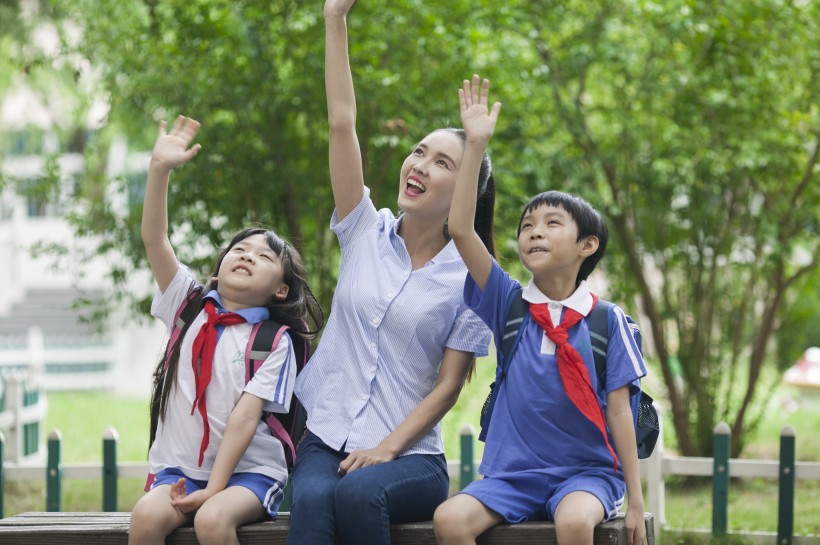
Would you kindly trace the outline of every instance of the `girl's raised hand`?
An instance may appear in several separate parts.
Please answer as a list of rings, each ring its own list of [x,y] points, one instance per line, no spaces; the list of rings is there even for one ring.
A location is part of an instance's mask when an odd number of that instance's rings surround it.
[[[187,162],[198,154],[201,148],[200,144],[191,145],[200,127],[200,123],[190,118],[180,115],[176,119],[170,132],[166,132],[166,122],[160,120],[159,133],[153,148],[151,159],[152,165],[165,167],[170,170]]]
[[[468,141],[488,143],[493,133],[501,107],[501,102],[493,103],[491,110],[488,106],[489,79],[481,81],[478,75],[473,75],[472,80],[463,80],[463,89],[459,89],[459,96],[462,124]]]
[[[356,0],[325,0],[324,13],[325,17],[332,16],[338,16],[342,17],[346,16]]]

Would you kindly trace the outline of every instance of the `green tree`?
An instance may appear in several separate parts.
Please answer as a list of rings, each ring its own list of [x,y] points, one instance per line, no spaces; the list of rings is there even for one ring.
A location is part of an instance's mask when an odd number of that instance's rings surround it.
[[[515,269],[515,225],[525,198],[550,187],[578,192],[605,212],[612,234],[605,266],[616,301],[639,300],[648,344],[662,371],[678,443],[685,456],[709,453],[712,428],[718,419],[732,423],[736,455],[765,406],[761,370],[773,360],[771,342],[791,292],[818,268],[818,188],[820,5],[807,1],[753,0],[731,3],[684,0],[567,0],[556,4],[525,1],[372,2],[361,0],[350,17],[351,53],[359,107],[358,119],[368,182],[377,205],[395,207],[398,167],[413,143],[436,126],[459,123],[455,95],[460,80],[475,71],[492,79],[494,96],[505,104],[491,150],[498,175],[497,230],[502,263]],[[184,113],[202,120],[202,154],[173,177],[171,188],[172,237],[182,258],[205,273],[215,246],[241,224],[262,221],[301,245],[315,287],[327,309],[334,283],[338,248],[326,225],[333,206],[327,175],[321,2],[286,0],[231,2],[224,0],[125,0],[118,2],[66,0],[68,14],[84,31],[79,51],[98,72],[112,106],[108,128],[88,146],[89,174],[79,189],[74,220],[79,234],[101,242],[89,246],[90,253],[111,255],[116,279],[145,267],[138,231],[142,180],[108,180],[105,161],[113,132],[125,132],[137,148],[149,149],[158,119]],[[109,198],[117,184],[129,192],[131,206],[123,208]],[[673,370],[675,357],[681,361],[680,377]]]
[[[508,6],[510,27],[516,27],[526,54],[517,49],[505,62],[518,61],[520,100],[526,107],[515,127],[525,155],[542,158],[536,174],[528,163],[520,171],[530,194],[552,186],[575,190],[598,205],[606,214],[614,241],[604,268],[622,296],[637,294],[668,394],[672,423],[683,455],[702,455],[711,451],[712,431],[717,420],[727,420],[732,425],[734,455],[742,450],[746,433],[756,425],[766,405],[761,396],[761,370],[773,353],[769,342],[777,326],[788,290],[819,266],[818,220],[820,185],[816,182],[820,144],[820,9],[817,3],[760,0],[734,3],[675,1],[603,2],[562,2],[559,7],[524,3]],[[680,359],[682,376],[674,373],[673,357]]]

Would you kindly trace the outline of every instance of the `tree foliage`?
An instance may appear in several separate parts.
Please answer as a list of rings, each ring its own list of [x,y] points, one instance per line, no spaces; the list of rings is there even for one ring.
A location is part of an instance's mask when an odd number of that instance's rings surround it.
[[[497,231],[503,264],[516,270],[515,231],[519,210],[527,197],[551,187],[576,192],[604,211],[613,236],[604,264],[616,302],[638,299],[652,355],[660,369],[680,450],[687,455],[708,454],[716,420],[731,422],[737,454],[766,404],[760,402],[762,367],[774,361],[771,339],[803,280],[818,269],[818,151],[820,147],[820,4],[804,0],[752,0],[726,3],[685,0],[568,0],[557,3],[523,1],[375,2],[360,0],[350,17],[351,53],[358,103],[358,128],[366,163],[366,179],[377,205],[395,208],[399,165],[414,142],[436,127],[459,124],[455,89],[474,71],[493,80],[492,96],[504,103],[498,132],[490,145],[498,184]],[[111,97],[110,129],[88,147],[89,175],[80,186],[74,219],[78,232],[100,242],[91,251],[118,256],[111,266],[119,279],[146,265],[138,235],[142,180],[109,180],[104,161],[114,132],[126,132],[134,146],[149,149],[159,120],[184,113],[202,121],[202,154],[173,176],[170,201],[173,240],[181,258],[205,272],[215,248],[238,226],[257,221],[271,226],[301,246],[316,290],[328,309],[336,274],[338,247],[327,227],[333,204],[328,181],[321,1],[127,0],[116,2],[66,0],[67,16],[84,30],[78,49],[100,73],[101,88]],[[121,207],[113,196],[129,190],[131,206]]]

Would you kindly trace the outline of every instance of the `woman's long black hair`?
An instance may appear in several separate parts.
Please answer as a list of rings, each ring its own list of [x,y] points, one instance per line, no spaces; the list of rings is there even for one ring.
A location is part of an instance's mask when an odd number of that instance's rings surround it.
[[[189,304],[197,310],[190,315],[195,317],[204,306],[205,295],[218,286],[216,278],[223,260],[226,255],[236,244],[249,237],[262,234],[271,250],[280,258],[283,271],[283,281],[288,287],[287,297],[284,301],[271,297],[266,304],[270,314],[270,319],[290,327],[289,333],[305,340],[314,340],[325,322],[322,307],[308,286],[306,270],[302,258],[296,249],[273,232],[262,227],[252,227],[239,231],[219,254],[209,284],[193,286],[188,296]],[[153,389],[150,407],[151,421],[149,446],[153,444],[159,421],[164,419],[171,390],[175,387],[182,341],[193,320],[187,320],[180,332],[174,345],[166,348],[153,374]]]

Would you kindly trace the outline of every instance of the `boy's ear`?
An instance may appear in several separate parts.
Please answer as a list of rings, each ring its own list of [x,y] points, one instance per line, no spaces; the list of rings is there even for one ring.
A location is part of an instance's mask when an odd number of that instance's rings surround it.
[[[289,292],[289,286],[284,283],[274,293],[274,298],[281,301],[285,301]]]
[[[585,258],[595,253],[599,246],[599,240],[597,236],[591,235],[583,239],[580,254],[580,255]]]

